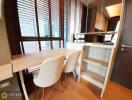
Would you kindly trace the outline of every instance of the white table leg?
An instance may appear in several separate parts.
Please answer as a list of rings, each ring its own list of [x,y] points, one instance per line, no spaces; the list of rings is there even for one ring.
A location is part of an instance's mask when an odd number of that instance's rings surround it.
[[[80,80],[81,76],[79,74],[78,79],[78,83],[80,83]]]
[[[28,96],[25,85],[23,75],[22,71],[19,72],[20,79],[22,86],[22,87],[24,94],[25,100],[29,100]]]

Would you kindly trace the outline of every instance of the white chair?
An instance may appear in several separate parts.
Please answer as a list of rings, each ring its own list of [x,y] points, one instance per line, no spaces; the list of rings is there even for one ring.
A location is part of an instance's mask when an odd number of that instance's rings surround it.
[[[64,71],[64,73],[68,73],[73,72],[73,73],[76,78],[76,74],[75,70],[78,64],[78,59],[80,55],[81,51],[76,51],[74,52],[69,56],[64,65],[63,73]]]
[[[40,71],[37,71],[33,73],[34,79],[34,81],[33,79],[35,85],[39,87],[43,88],[43,98],[44,96],[44,88],[47,87],[54,85],[60,78],[62,73],[64,61],[64,56],[60,55],[62,56],[53,57],[55,58],[50,58],[44,61],[43,61],[42,65],[40,69]]]

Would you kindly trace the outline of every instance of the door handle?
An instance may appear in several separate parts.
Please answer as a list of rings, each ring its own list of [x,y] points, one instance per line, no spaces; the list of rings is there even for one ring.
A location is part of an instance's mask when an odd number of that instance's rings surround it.
[[[120,46],[123,48],[131,48],[132,50],[132,46],[122,45]]]

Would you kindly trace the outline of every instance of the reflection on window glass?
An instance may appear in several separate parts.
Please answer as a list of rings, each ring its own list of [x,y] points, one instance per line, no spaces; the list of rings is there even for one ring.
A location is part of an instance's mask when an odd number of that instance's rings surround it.
[[[59,41],[53,41],[53,46],[54,50],[55,48],[59,48]]]
[[[43,50],[47,50],[51,49],[50,42],[51,41],[41,41],[41,46],[42,52]]]
[[[25,54],[26,53],[39,52],[39,47],[38,42],[34,41],[29,41],[31,42],[23,42]]]

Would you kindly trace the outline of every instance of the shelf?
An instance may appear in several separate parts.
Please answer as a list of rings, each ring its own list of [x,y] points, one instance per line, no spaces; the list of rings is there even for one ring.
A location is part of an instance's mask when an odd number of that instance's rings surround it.
[[[107,31],[105,32],[93,32],[81,33],[74,33],[74,35],[92,35],[96,34],[99,35],[112,34],[118,33],[118,31]]]
[[[88,42],[84,44],[84,46],[93,47],[101,48],[108,49],[112,49],[116,47],[113,45],[106,45],[102,43],[88,43]]]
[[[91,71],[86,71],[82,73],[81,74],[81,78],[82,78],[88,81],[93,84],[102,89],[103,87],[105,77],[102,76],[95,73]]]
[[[108,63],[108,62],[101,61],[96,59],[89,58],[87,59],[82,60],[86,63],[92,64],[102,68],[107,69]]]

